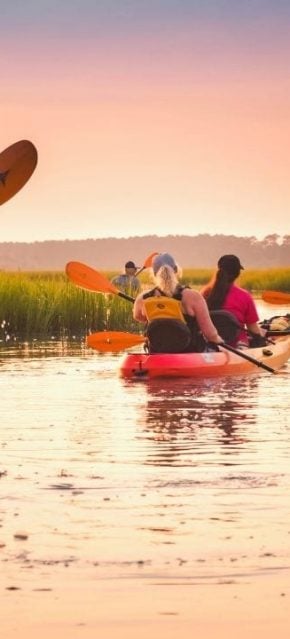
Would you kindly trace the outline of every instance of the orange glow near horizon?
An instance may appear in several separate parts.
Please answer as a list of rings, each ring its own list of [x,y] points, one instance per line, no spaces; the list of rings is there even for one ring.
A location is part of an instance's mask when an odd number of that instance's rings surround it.
[[[3,70],[5,80],[2,91],[1,118],[5,125],[5,136],[1,143],[4,148],[18,139],[31,139],[38,148],[39,163],[31,182],[3,210],[2,241],[31,241],[35,240],[116,236],[219,233],[262,237],[269,233],[289,234],[290,188],[287,169],[290,160],[289,123],[290,90],[286,62],[290,54],[284,22],[262,23],[255,28],[236,25],[230,30],[210,22],[206,25],[197,23],[161,31],[160,27],[144,33],[116,34],[72,38],[68,36],[43,39],[37,36],[23,53],[6,38],[6,47],[10,55],[9,74]]]

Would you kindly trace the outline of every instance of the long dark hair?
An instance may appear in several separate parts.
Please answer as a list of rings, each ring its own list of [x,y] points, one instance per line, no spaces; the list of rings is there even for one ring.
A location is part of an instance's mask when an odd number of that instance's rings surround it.
[[[209,310],[217,310],[222,308],[224,301],[231,286],[234,280],[238,277],[240,273],[240,269],[233,270],[230,272],[223,268],[218,268],[218,269],[212,280],[206,288],[204,289],[203,294],[206,300]]]

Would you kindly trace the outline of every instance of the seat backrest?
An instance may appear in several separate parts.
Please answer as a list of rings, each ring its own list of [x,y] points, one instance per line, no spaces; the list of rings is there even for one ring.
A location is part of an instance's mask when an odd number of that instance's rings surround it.
[[[219,334],[225,342],[234,342],[237,338],[242,328],[236,317],[230,312],[225,310],[215,310],[210,312],[211,319],[217,330]]]

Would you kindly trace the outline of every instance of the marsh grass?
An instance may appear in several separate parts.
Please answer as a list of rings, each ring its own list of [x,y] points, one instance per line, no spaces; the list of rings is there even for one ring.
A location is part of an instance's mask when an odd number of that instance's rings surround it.
[[[284,292],[290,292],[290,268],[271,268],[273,269],[247,270],[241,274],[240,281],[241,286],[255,293],[260,294],[265,290],[274,290]]]
[[[275,268],[271,269],[251,269],[241,272],[238,283],[242,287],[260,296],[262,291],[267,290],[290,291],[290,269],[280,268]],[[195,286],[198,288],[209,282],[214,274],[214,270],[206,269],[188,269],[183,272],[182,282],[187,285]]]
[[[280,268],[274,268],[270,269],[250,269],[242,272],[238,281],[239,285],[259,296],[263,290],[275,290],[289,292],[290,290],[290,269]],[[198,289],[209,282],[216,271],[213,269],[198,268],[200,269],[184,269],[183,271],[181,280],[184,285],[195,287]],[[149,285],[150,281],[148,274],[142,276],[142,282],[145,286]]]
[[[58,272],[0,272],[0,339],[2,344],[16,340],[83,339],[90,332],[106,330],[117,330],[139,332],[141,327],[132,318],[132,304],[115,295],[88,292],[80,289],[68,281],[64,273]],[[259,295],[263,289],[290,291],[290,269],[274,268],[276,269],[248,270],[240,276],[240,285]],[[199,288],[210,280],[213,271],[208,269],[188,269],[183,272],[182,282],[187,285]],[[145,289],[152,285],[149,275],[145,272],[140,279]],[[105,274],[110,279],[110,273]]]
[[[1,272],[0,277],[0,338],[2,343],[15,340],[50,339],[83,339],[88,333],[105,329],[120,330],[132,330],[133,326],[131,304],[114,296],[110,296],[99,293],[91,293],[80,289],[68,281],[65,275],[61,273],[9,273]]]

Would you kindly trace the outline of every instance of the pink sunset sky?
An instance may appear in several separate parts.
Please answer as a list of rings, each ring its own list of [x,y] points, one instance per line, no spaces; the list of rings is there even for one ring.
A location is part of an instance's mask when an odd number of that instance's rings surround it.
[[[40,241],[48,239],[75,239],[117,236],[217,233],[262,237],[270,233],[290,234],[290,37],[290,4],[283,0],[255,0],[245,3],[227,0],[62,0],[28,0],[9,3],[1,11],[0,35],[1,49],[1,150],[20,139],[30,139],[38,149],[39,159],[35,172],[23,190],[1,207],[1,241]]]

